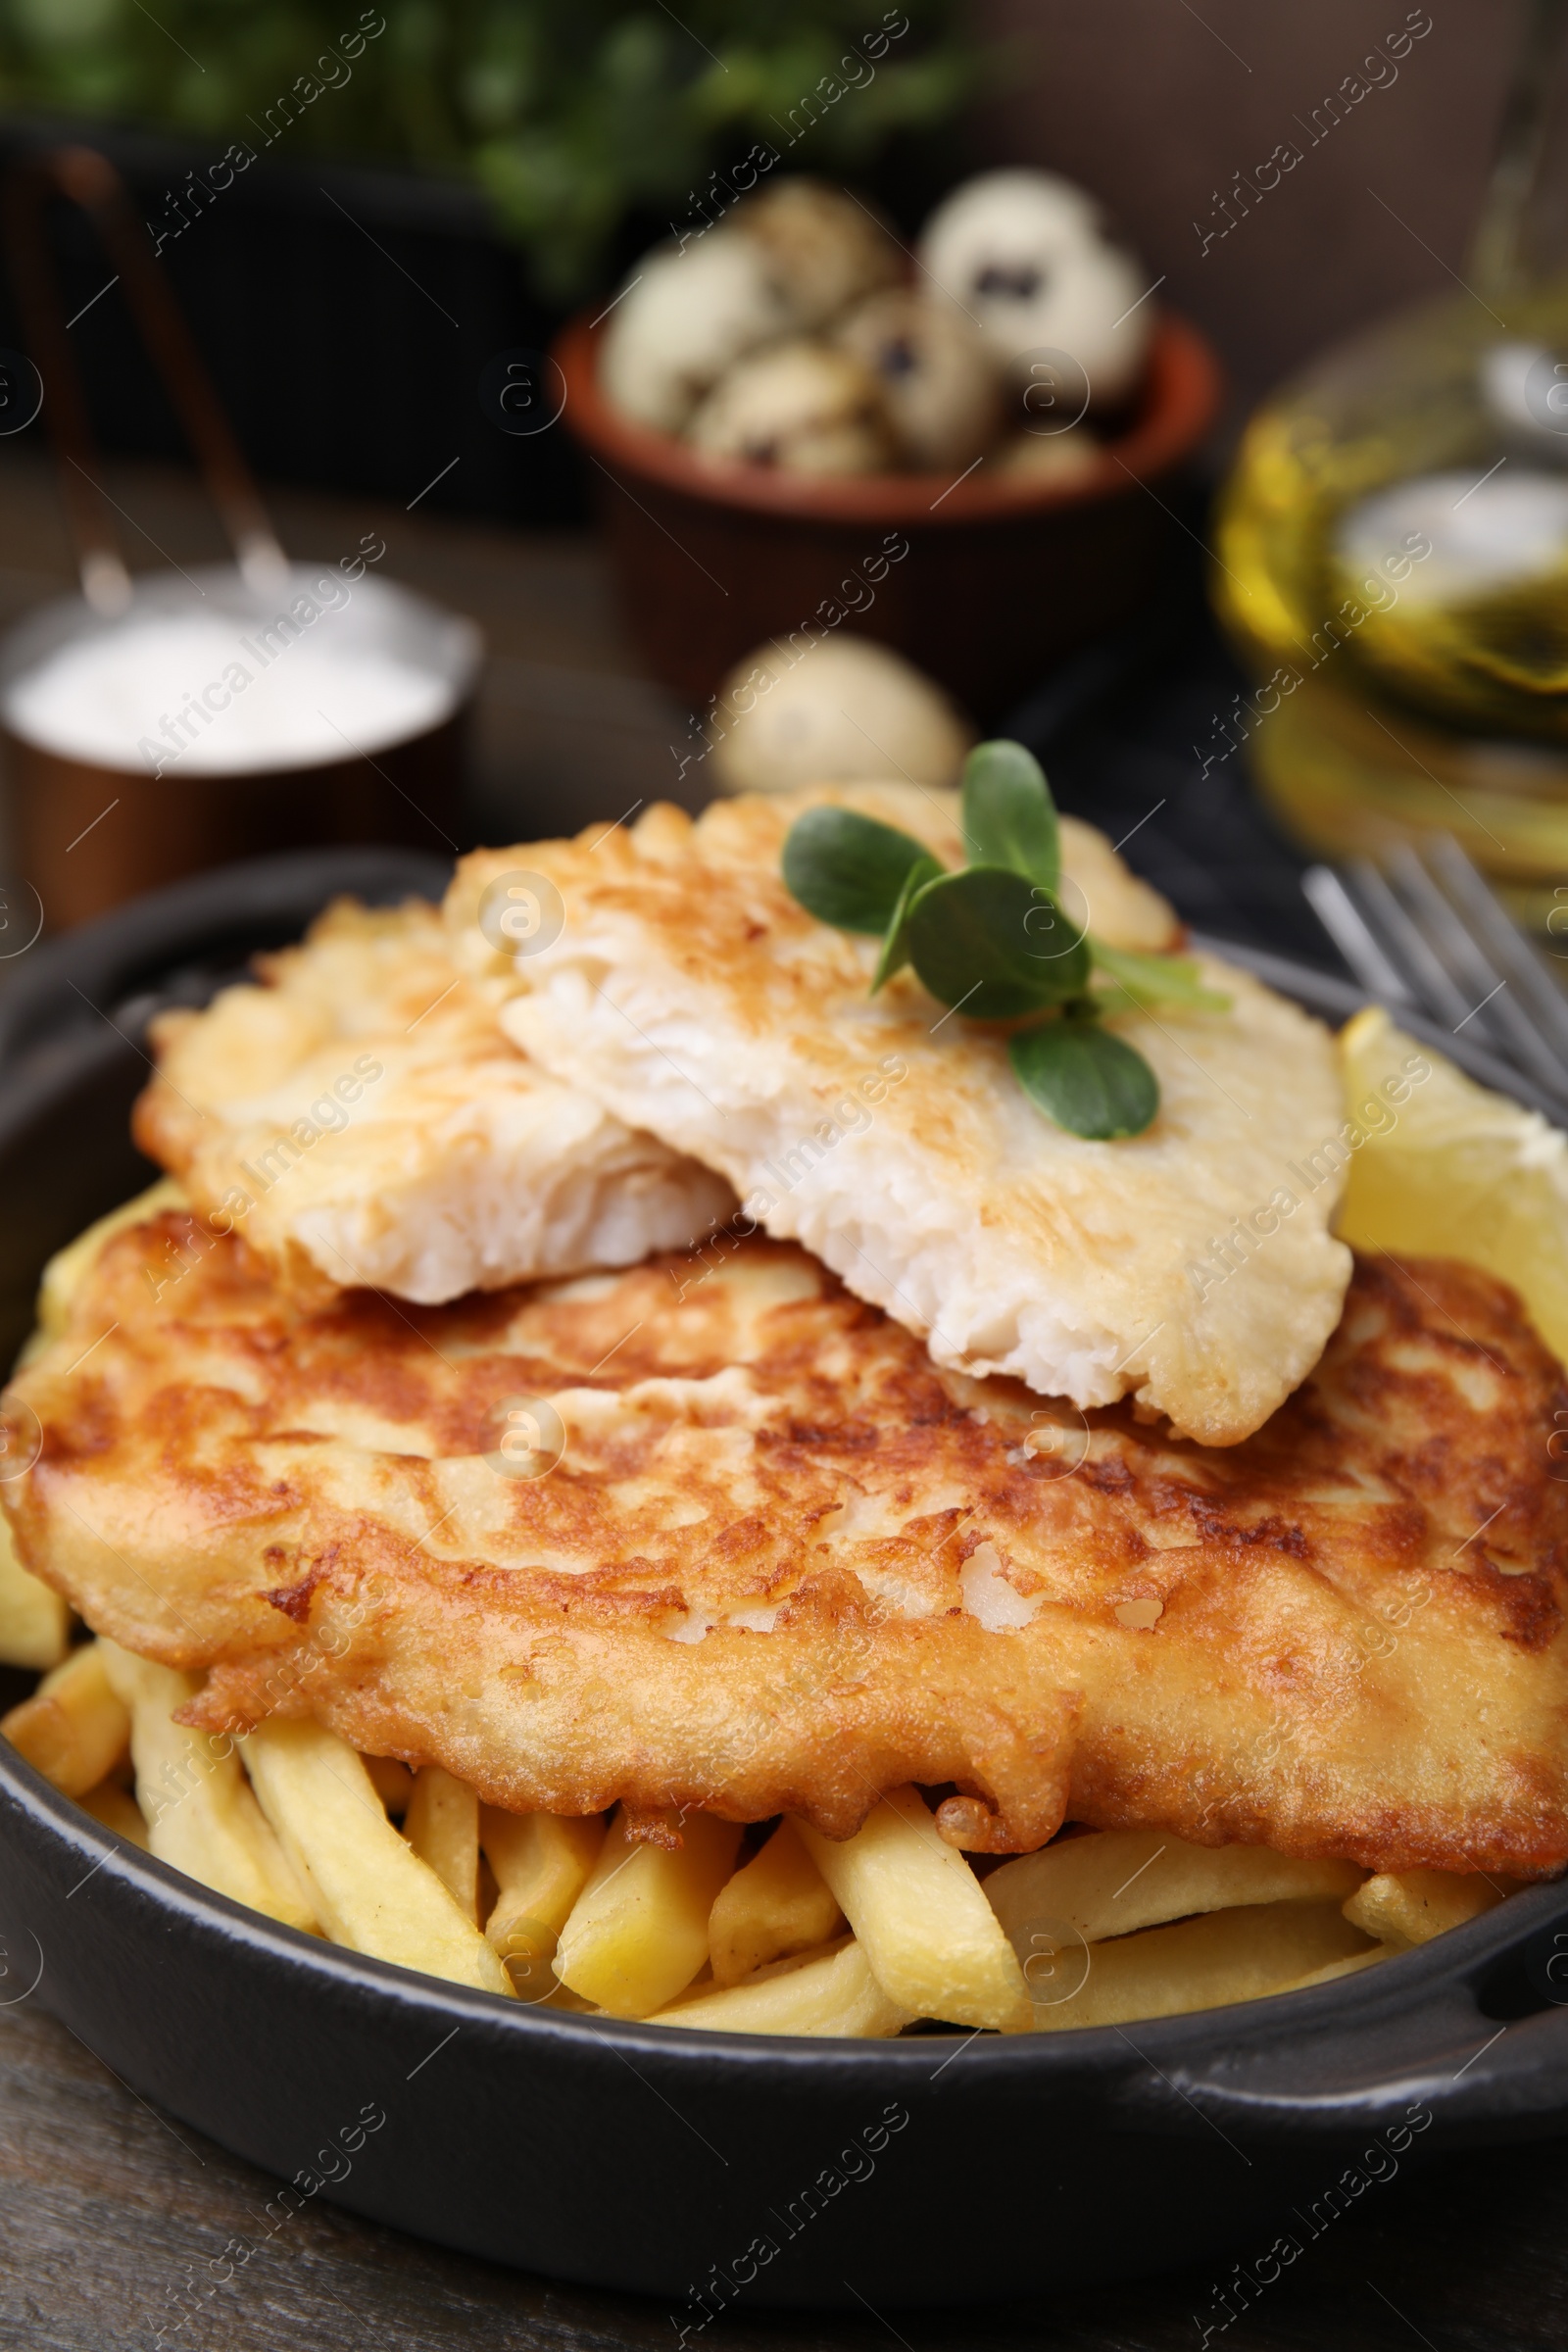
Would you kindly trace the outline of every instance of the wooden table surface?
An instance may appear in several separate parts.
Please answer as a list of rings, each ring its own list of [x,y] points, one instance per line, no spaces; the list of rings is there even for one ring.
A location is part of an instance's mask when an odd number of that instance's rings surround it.
[[[297,2342],[326,2352],[442,2352],[481,2342],[495,2352],[674,2352],[676,2337],[664,2304],[558,2285],[442,2251],[313,2203],[271,2241],[261,2210],[276,2184],[133,2095],[56,2021],[27,2001],[0,2012],[0,2343],[36,2352],[99,2352],[108,2347],[179,2346],[186,2352],[268,2352]],[[1373,2188],[1214,2343],[1236,2352],[1549,2352],[1568,2344],[1568,2148],[1559,2143],[1443,2159]],[[782,2313],[712,2324],[702,2341],[713,2352],[1197,2352],[1224,2265],[1143,2282],[1064,2293],[1054,2287],[1049,2219],[1042,2219],[1039,2300],[1025,2307],[928,2314],[896,2309],[881,2320]],[[261,2257],[222,2284],[213,2266],[232,2236],[267,2242]],[[1137,2261],[1138,2214],[1126,2215],[1129,2269]]]
[[[32,1998],[6,2007],[0,1984],[0,2346],[50,2352],[169,2344],[189,2352],[266,2352],[298,2342],[325,2352],[436,2352],[480,2341],[500,2352],[674,2352],[676,2337],[663,2305],[561,2286],[459,2257],[313,2203],[262,2260],[221,2284],[212,2266],[230,2237],[248,2233],[274,2184],[131,2092]],[[497,840],[570,829],[671,791],[687,719],[673,699],[639,676],[616,626],[600,558],[591,540],[564,534],[520,536],[350,500],[275,493],[271,505],[290,552],[332,559],[373,527],[388,541],[385,571],[479,618],[492,648],[479,712],[474,832]],[[1568,2140],[1435,2160],[1375,2188],[1220,2337],[1226,2352],[1562,2352],[1568,2345]],[[1026,2307],[860,2319],[783,2314],[713,2324],[709,2352],[870,2352],[897,2342],[908,2352],[1172,2352],[1200,2345],[1219,2270],[1065,2294],[1054,2289],[1049,2217],[1042,2218],[1039,2300]],[[51,478],[35,458],[10,451],[0,458],[0,624],[74,582]],[[194,485],[173,470],[114,467],[107,477],[145,563],[213,561],[225,552]],[[1140,2216],[1127,2213],[1128,2272],[1136,2268]]]

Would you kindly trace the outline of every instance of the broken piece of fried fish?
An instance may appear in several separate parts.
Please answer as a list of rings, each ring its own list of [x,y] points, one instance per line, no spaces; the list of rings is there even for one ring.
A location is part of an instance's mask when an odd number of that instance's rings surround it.
[[[1247,1443],[1216,1450],[1168,1437],[1124,1403],[1086,1415],[936,1366],[922,1345],[793,1247],[722,1236],[697,1256],[408,1311],[363,1291],[302,1317],[235,1245],[171,1209],[116,1232],[77,1281],[64,1325],[9,1392],[38,1416],[42,1454],[3,1494],[23,1557],[102,1632],[142,1654],[210,1673],[201,1719],[235,1729],[273,1713],[314,1713],[362,1749],[443,1765],[498,1804],[566,1813],[691,1804],[746,1821],[788,1810],[844,1837],[888,1788],[951,1783],[963,1841],[1004,1851],[1038,1846],[1065,1817],[1365,1864],[1544,1875],[1568,1862],[1568,1496],[1542,1439],[1568,1410],[1564,1378],[1503,1285],[1447,1262],[1361,1261],[1337,1334],[1299,1392]],[[190,1267],[156,1297],[143,1272],[172,1251]]]
[[[169,1011],[153,1025],[160,1069],[138,1104],[133,1128],[140,1147],[177,1178],[217,1234],[237,1233],[295,1296],[319,1300],[361,1284],[427,1303],[539,1275],[626,1262],[695,1240],[734,1206],[724,1180],[621,1121],[591,1097],[530,1062],[501,1029],[483,992],[454,966],[437,910],[420,902],[373,909],[341,900],[317,921],[303,945],[261,959],[263,984],[226,988],[205,1011]]]
[[[660,806],[632,828],[471,857],[460,864],[446,906],[465,968],[514,991],[499,1017],[530,1056],[731,1180],[749,1215],[776,1237],[801,1240],[856,1291],[925,1338],[936,1361],[976,1374],[1004,1372],[1087,1408],[1131,1394],[1205,1444],[1233,1444],[1259,1426],[1311,1367],[1338,1319],[1351,1261],[1328,1229],[1342,1184],[1334,1164],[1345,1116],[1333,1042],[1323,1026],[1243,973],[1208,961],[1204,978],[1230,998],[1229,1010],[1131,1010],[1112,1023],[1156,1070],[1163,1102],[1152,1128],[1125,1141],[1089,1141],[1052,1125],[1013,1079],[1002,1027],[972,1025],[934,1003],[909,969],[870,997],[877,943],[820,924],[792,898],[779,869],[794,819],[822,803],[855,808],[921,838],[946,864],[961,864],[956,797],[897,785],[831,787],[715,804],[698,821]],[[1176,943],[1175,916],[1087,825],[1062,825],[1067,906],[1109,946],[1149,951]],[[535,935],[514,956],[480,912],[518,870],[559,893],[560,937]]]

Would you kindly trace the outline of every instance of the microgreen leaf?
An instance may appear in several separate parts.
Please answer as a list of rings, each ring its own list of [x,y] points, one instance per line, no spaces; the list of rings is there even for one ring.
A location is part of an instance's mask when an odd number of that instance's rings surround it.
[[[978,745],[966,760],[962,784],[962,832],[970,864],[1007,867],[1055,894],[1060,879],[1058,826],[1054,801],[1039,762],[1020,745],[1004,739]]]
[[[1149,1063],[1137,1051],[1102,1027],[1097,1019],[1069,1013],[1014,1035],[1009,1043],[1009,1061],[1025,1093],[1060,1129],[1090,1140],[1119,1140],[1145,1131],[1160,1105],[1158,1082]]]
[[[782,869],[785,884],[800,904],[818,920],[838,928],[880,936],[887,931],[910,866],[928,856],[923,844],[903,832],[844,808],[820,807],[808,811],[794,824],[785,845]]]
[[[917,895],[929,882],[940,879],[947,870],[934,857],[924,856],[908,868],[889,925],[869,993],[873,996],[911,958],[906,932],[908,912]]]
[[[1190,957],[1117,950],[1092,939],[1090,943],[1095,967],[1114,981],[1117,990],[1140,1005],[1154,1005],[1164,1003],[1200,1009],[1224,1011],[1230,1009],[1232,999],[1203,985],[1200,965]]]
[[[1052,1013],[1009,1040],[1010,1067],[1032,1102],[1063,1130],[1093,1141],[1140,1135],[1158,1113],[1157,1076],[1141,1053],[1101,1026],[1101,1012],[1117,1004],[1229,1010],[1231,999],[1204,986],[1200,966],[1191,958],[1112,949],[1078,930],[1061,906],[1058,822],[1054,801],[1038,761],[1018,743],[997,741],[977,746],[965,764],[961,800],[966,867],[951,872],[914,837],[848,808],[812,808],[794,825],[784,846],[783,878],[798,903],[826,925],[881,937],[871,995],[910,962],[929,992],[962,1017],[992,1021]]]
[[[1082,995],[1091,965],[1088,947],[1045,889],[1012,870],[989,866],[972,866],[928,882],[916,895],[905,920],[908,954],[922,982],[936,998],[971,1018],[1007,1018]]]

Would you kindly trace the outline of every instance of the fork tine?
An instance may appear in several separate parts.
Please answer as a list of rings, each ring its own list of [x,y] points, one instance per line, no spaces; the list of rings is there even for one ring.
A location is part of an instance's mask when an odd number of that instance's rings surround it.
[[[1339,873],[1327,865],[1315,864],[1301,875],[1301,890],[1343,957],[1369,996],[1385,1004],[1410,1006],[1416,1003],[1415,994],[1384,949]]]
[[[1384,872],[1427,943],[1461,992],[1468,992],[1460,1012],[1471,1018],[1479,998],[1487,998],[1503,980],[1450,906],[1411,844],[1401,843],[1389,847],[1382,859]]]
[[[1413,981],[1417,997],[1451,1027],[1466,1016],[1470,1007],[1455,982],[1383,874],[1369,859],[1357,858],[1347,869],[1372,927],[1386,949],[1397,957]]]
[[[1508,994],[1505,976],[1497,971],[1438,887],[1413,846],[1400,844],[1386,852],[1384,868],[1413,923],[1465,998],[1458,1016],[1448,1023],[1456,1036],[1465,1030],[1506,1057],[1518,1060],[1524,1042]]]
[[[1542,965],[1531,943],[1501,906],[1462,848],[1450,835],[1435,837],[1428,850],[1428,862],[1476,936],[1482,941],[1492,961],[1508,979],[1518,998],[1533,1013],[1549,1043],[1557,1050],[1560,1077],[1568,1077],[1568,999]]]
[[[1429,894],[1433,925],[1440,925],[1452,950],[1480,983],[1484,977],[1489,991],[1483,1004],[1477,1005],[1478,1024],[1497,1042],[1504,1054],[1559,1094],[1568,1080],[1568,1064],[1543,1035],[1529,1007],[1519,1002],[1509,986],[1513,975],[1506,962],[1500,972],[1471,929],[1466,929],[1467,912],[1441,894],[1424,867],[1420,869],[1425,892]],[[1478,889],[1484,898],[1486,889],[1477,879]]]
[[[1441,835],[1426,845],[1427,864],[1406,845],[1387,853],[1388,874],[1363,858],[1340,869],[1315,865],[1302,876],[1302,891],[1368,994],[1389,1005],[1409,1007],[1445,1022],[1455,1036],[1468,1029],[1485,1040],[1494,1053],[1536,1081],[1556,1124],[1568,1128],[1568,1001],[1558,996],[1550,977],[1457,844]],[[1459,985],[1461,976],[1481,1000],[1471,1003]]]

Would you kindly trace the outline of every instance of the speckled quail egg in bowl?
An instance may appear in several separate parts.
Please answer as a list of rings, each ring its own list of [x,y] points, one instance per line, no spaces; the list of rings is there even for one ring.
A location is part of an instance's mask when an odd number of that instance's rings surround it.
[[[598,492],[629,626],[655,673],[701,705],[739,657],[763,640],[857,631],[894,647],[987,722],[1066,653],[1127,617],[1149,593],[1169,522],[1161,483],[1195,453],[1214,420],[1221,387],[1216,360],[1197,329],[1143,295],[1140,265],[1106,236],[1094,199],[1047,173],[984,174],[939,206],[914,257],[867,203],[798,176],[762,188],[700,234],[644,258],[617,298],[572,320],[557,341],[568,426],[596,461]]]

